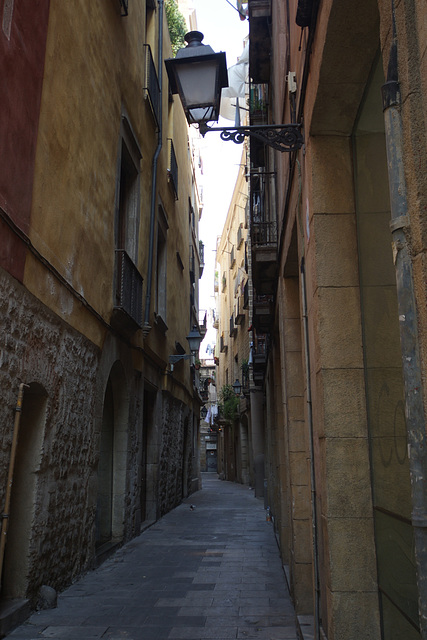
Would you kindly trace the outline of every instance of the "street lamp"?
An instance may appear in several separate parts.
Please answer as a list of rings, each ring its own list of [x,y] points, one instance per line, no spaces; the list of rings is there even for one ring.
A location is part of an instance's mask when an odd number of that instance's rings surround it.
[[[187,46],[177,52],[176,57],[165,60],[165,64],[169,79],[172,93],[179,94],[187,120],[189,124],[198,124],[200,132],[203,136],[209,131],[218,131],[222,140],[226,141],[231,140],[237,144],[242,144],[246,136],[254,137],[282,152],[290,152],[301,148],[303,144],[303,138],[300,124],[239,126],[231,128],[225,127],[208,127],[207,122],[218,121],[221,95],[221,90],[228,86],[228,78],[225,53],[214,53],[210,46],[202,44],[203,34],[198,31],[192,31],[185,35]]]
[[[232,386],[236,396],[240,396],[242,386],[238,378],[236,378],[236,379]]]
[[[171,371],[173,371],[173,366],[181,360],[188,359],[195,356],[199,350],[200,344],[203,338],[195,324],[189,334],[186,338],[189,344],[190,354],[177,354],[169,355],[169,361],[171,365]]]
[[[166,69],[168,74],[172,93],[179,94],[187,120],[191,124],[201,124],[210,121],[218,121],[220,103],[221,89],[228,86],[228,79],[225,52],[215,53],[209,45],[202,44],[203,34],[197,30],[185,34],[186,47],[179,50],[174,58],[165,60]]]

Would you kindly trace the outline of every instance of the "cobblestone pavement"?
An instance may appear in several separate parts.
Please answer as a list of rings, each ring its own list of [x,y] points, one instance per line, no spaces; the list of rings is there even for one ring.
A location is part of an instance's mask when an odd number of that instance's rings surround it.
[[[297,640],[295,615],[289,596],[271,521],[267,522],[263,504],[248,487],[218,480],[217,474],[203,474],[203,488],[117,552],[96,570],[89,573],[60,595],[57,608],[36,613],[6,637],[12,640],[41,638],[64,640],[94,640],[100,638],[107,640],[224,640],[232,638],[246,639]]]

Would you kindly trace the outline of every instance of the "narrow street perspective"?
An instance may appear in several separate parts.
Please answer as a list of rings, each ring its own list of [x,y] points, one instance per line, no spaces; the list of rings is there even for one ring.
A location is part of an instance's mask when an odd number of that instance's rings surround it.
[[[203,489],[197,493],[121,549],[98,569],[88,574],[58,597],[58,608],[34,613],[28,621],[13,631],[8,637],[16,639],[52,638],[85,640],[99,638],[137,640],[259,638],[297,640],[294,610],[289,597],[271,521],[267,522],[263,503],[245,486],[219,480],[215,472],[203,476]]]
[[[0,0],[0,640],[226,640],[427,640],[427,0]]]

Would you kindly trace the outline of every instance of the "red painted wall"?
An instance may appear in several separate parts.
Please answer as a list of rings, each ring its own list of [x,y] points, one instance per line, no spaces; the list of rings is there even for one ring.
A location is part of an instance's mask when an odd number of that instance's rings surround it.
[[[43,75],[50,0],[0,0],[0,215],[0,265],[21,281],[22,280],[25,256],[25,246],[13,229],[14,224],[26,234],[29,229],[35,156]]]

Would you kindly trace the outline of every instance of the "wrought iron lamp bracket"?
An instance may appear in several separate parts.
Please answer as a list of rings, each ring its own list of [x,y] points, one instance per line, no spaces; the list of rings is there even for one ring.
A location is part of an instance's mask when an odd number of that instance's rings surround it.
[[[210,127],[205,124],[199,124],[200,133],[204,136],[208,131],[215,131],[220,132],[221,139],[225,141],[232,141],[237,144],[242,144],[247,136],[253,137],[270,146],[282,152],[290,152],[298,150],[303,146],[304,142],[300,124],[272,125],[257,125],[234,127]]]

